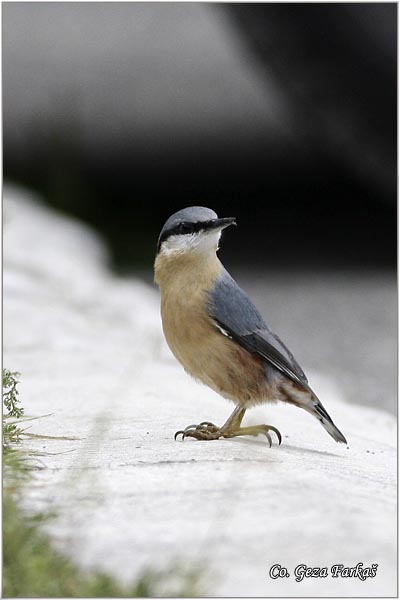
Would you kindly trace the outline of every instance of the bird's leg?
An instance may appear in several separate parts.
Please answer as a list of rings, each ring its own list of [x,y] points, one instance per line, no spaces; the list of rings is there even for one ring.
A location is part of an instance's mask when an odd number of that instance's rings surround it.
[[[247,409],[241,406],[242,405],[237,405],[232,413],[225,423],[220,429],[221,432],[227,432],[239,429],[245,413]]]
[[[267,438],[270,446],[272,445],[272,440],[269,431],[273,431],[277,436],[280,445],[281,442],[281,434],[275,427],[268,425],[263,425],[244,427],[240,427],[242,421],[247,408],[238,405],[222,427],[218,427],[212,423],[208,422],[203,422],[198,425],[191,425],[180,431],[176,432],[175,439],[178,435],[182,435],[182,440],[186,437],[192,437],[199,440],[214,440],[223,437],[227,438],[248,435],[256,436],[263,433]]]

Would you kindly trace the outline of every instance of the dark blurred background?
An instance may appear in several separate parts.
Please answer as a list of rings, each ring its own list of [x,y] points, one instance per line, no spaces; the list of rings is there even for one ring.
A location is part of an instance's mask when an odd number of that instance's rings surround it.
[[[229,261],[278,269],[285,267],[309,269],[394,269],[396,258],[396,149],[397,5],[393,3],[320,4],[92,3],[4,3],[3,7],[3,133],[5,178],[40,192],[48,203],[89,223],[100,231],[110,246],[112,266],[121,272],[151,269],[158,232],[165,219],[177,209],[194,204],[208,205],[223,215],[236,215],[240,226],[229,248]]]

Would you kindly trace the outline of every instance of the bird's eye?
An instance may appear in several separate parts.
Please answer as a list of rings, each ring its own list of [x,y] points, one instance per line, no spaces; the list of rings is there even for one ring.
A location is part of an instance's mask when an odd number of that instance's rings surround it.
[[[179,226],[179,232],[182,234],[189,234],[194,232],[194,228],[193,224],[187,223],[181,223]]]

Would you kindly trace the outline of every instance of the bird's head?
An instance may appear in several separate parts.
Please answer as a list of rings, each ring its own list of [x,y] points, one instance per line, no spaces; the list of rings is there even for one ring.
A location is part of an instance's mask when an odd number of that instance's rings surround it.
[[[181,256],[187,253],[204,255],[210,253],[215,253],[217,249],[222,230],[227,227],[236,223],[235,217],[218,218],[217,214],[212,210],[208,208],[195,206],[180,210],[169,217],[162,229],[158,240],[157,253],[159,255],[163,254],[172,258],[174,255]]]

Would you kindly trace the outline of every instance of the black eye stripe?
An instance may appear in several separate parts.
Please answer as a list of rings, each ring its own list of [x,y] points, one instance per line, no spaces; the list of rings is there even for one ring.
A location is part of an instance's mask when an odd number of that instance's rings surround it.
[[[193,233],[195,232],[195,227],[193,223],[187,223],[183,222],[177,226],[177,229],[180,234],[184,234]]]
[[[168,229],[163,232],[158,241],[157,252],[159,251],[162,243],[172,235],[181,235],[195,233],[199,231],[204,230],[210,227],[214,223],[213,219],[209,221],[189,222],[181,222],[173,227]]]

